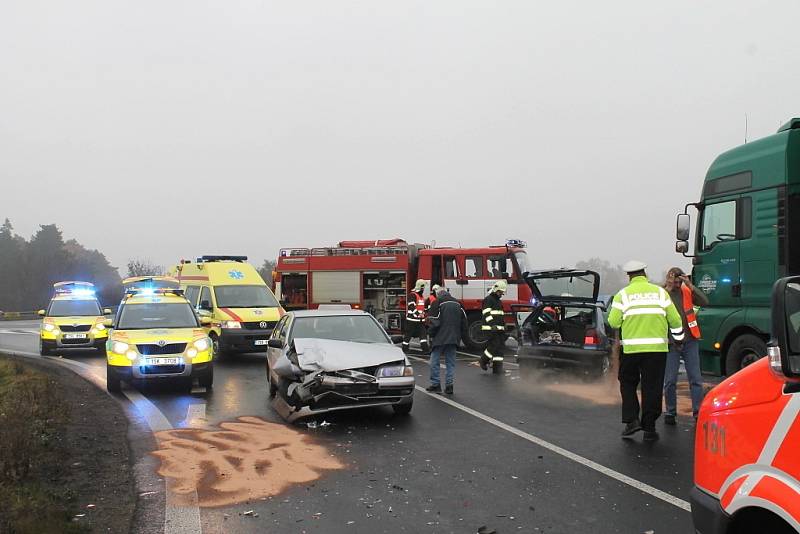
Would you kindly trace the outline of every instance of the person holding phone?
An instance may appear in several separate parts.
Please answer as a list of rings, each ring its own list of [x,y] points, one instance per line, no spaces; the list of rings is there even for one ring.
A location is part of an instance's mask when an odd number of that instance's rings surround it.
[[[683,359],[689,383],[693,415],[696,420],[704,394],[700,364],[699,347],[699,340],[701,336],[694,308],[695,304],[702,306],[708,305],[709,301],[705,293],[693,285],[689,277],[678,267],[672,267],[668,272],[664,287],[669,294],[682,319],[685,335],[682,341],[676,341],[670,336],[669,349],[666,362],[664,385],[664,391],[666,410],[664,421],[666,425],[675,425],[677,417],[677,405],[676,390],[680,361]]]

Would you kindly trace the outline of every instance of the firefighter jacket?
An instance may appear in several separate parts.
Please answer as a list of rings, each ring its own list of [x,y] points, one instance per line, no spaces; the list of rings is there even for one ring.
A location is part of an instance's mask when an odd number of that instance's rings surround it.
[[[613,328],[621,328],[621,343],[625,354],[657,352],[668,352],[668,330],[675,341],[682,341],[684,336],[681,316],[665,289],[651,283],[643,276],[637,276],[632,279],[629,285],[615,295],[608,318],[609,325]]]
[[[504,332],[505,328],[504,313],[501,299],[494,292],[490,292],[483,300],[482,307],[483,323],[481,327],[482,331]]]
[[[425,300],[422,292],[416,292],[412,291],[408,296],[406,320],[414,322],[419,322],[423,321],[425,314]]]

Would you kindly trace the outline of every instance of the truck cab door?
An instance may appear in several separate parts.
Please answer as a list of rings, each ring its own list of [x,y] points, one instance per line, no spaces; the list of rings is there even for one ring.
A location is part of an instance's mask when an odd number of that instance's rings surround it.
[[[741,302],[740,261],[741,235],[737,230],[737,212],[741,211],[739,204],[739,196],[710,201],[703,207],[697,239],[696,255],[698,260],[693,270],[693,283],[706,293],[714,306],[739,307]]]
[[[443,257],[442,265],[443,269],[442,278],[444,287],[449,290],[450,294],[456,299],[461,300],[463,296],[463,290],[464,280],[461,274],[462,271],[459,268],[456,256],[447,255]]]

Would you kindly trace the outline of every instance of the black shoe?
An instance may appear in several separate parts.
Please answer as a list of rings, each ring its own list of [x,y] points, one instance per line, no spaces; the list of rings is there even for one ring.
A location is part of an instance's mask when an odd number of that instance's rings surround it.
[[[432,393],[441,393],[441,386],[437,384],[435,385],[432,384],[426,388],[426,391]]]
[[[452,395],[453,393],[453,384],[447,384],[445,388],[445,393],[448,394]]]
[[[659,439],[659,435],[657,431],[653,430],[651,431],[644,431],[643,436],[643,440],[646,441],[651,442],[656,441]]]
[[[621,435],[623,439],[631,439],[634,435],[634,434],[642,429],[640,422],[637,420],[627,423],[627,424]]]
[[[664,421],[665,425],[675,426],[676,424],[676,415],[666,414],[664,418]]]
[[[490,361],[490,360],[486,355],[482,355],[480,359],[480,368],[483,370],[488,370],[488,365]]]

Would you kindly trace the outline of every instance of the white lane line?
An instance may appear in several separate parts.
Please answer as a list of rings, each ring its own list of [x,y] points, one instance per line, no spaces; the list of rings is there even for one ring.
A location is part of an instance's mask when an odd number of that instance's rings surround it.
[[[689,502],[678,498],[668,493],[609,468],[533,435],[518,429],[439,394],[431,394],[420,386],[415,386],[415,389],[428,396],[440,401],[490,424],[573,461],[618,481],[686,511],[692,511]]]
[[[185,421],[187,427],[202,427],[207,423],[206,414],[206,405],[204,401],[199,403],[194,403],[189,405]]]
[[[28,335],[33,335],[38,334],[38,331],[32,331],[12,330],[0,330],[0,334],[7,334]]]

